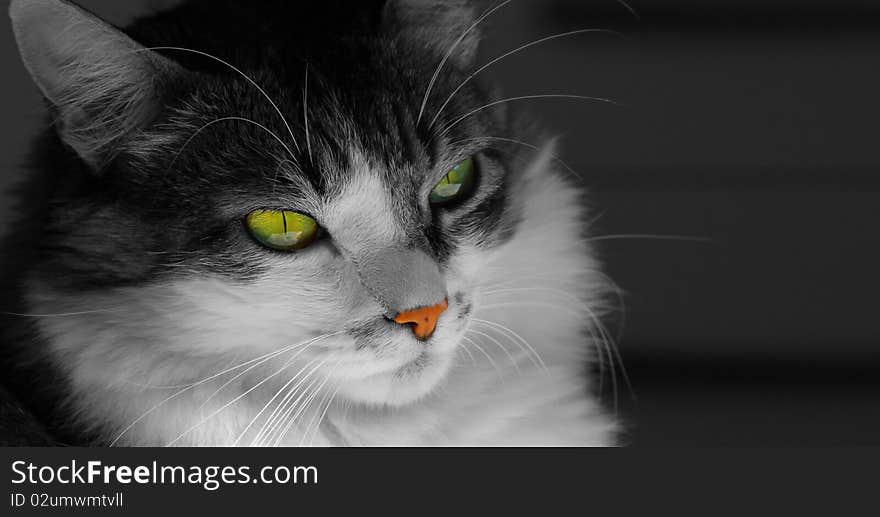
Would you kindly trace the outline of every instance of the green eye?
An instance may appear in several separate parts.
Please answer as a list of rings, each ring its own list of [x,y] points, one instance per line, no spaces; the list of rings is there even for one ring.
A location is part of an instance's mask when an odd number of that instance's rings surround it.
[[[256,210],[248,215],[245,222],[250,233],[259,243],[269,248],[281,251],[292,251],[302,249],[310,245],[315,239],[319,230],[317,222],[312,218],[306,215],[292,211],[272,210]]]
[[[468,195],[474,187],[475,179],[475,164],[473,158],[468,158],[457,164],[452,170],[451,169],[434,189],[429,196],[429,200],[431,204],[440,205],[450,203],[462,199]]]

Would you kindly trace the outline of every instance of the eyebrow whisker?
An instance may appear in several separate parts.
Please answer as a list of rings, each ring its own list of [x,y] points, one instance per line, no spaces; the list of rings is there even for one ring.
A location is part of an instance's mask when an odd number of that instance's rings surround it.
[[[279,116],[286,127],[294,145],[299,153],[301,150],[290,125],[278,106],[266,92],[263,88],[258,85],[252,78],[230,63],[220,58],[209,53],[184,47],[168,46],[156,46],[143,49],[147,51],[166,50],[188,52],[196,54],[216,61],[236,72],[257,89],[260,93],[271,105]]]
[[[493,59],[476,70],[463,80],[459,85],[447,98],[438,110],[436,114],[428,125],[429,128],[433,126],[446,108],[460,90],[479,74],[488,68],[501,61],[511,56],[534,46],[557,39],[588,33],[607,33],[619,36],[622,36],[619,32],[606,29],[597,29],[593,28],[576,30],[544,37],[520,46]]]
[[[567,99],[593,101],[605,103],[617,106],[623,106],[623,105],[611,99],[599,97],[588,96],[568,94],[540,94],[536,95],[532,95],[512,97],[494,101],[479,107],[457,118],[445,127],[444,127],[439,136],[444,136],[454,127],[466,119],[480,112],[498,105],[516,101],[542,99]]]
[[[304,125],[307,149],[310,161],[310,162],[314,163],[314,158],[312,152],[312,148],[310,138],[310,134],[308,114],[308,95],[309,73],[309,63],[306,62],[304,75],[303,94],[303,113]]]
[[[484,12],[473,24],[468,27],[450,47],[439,64],[432,77],[429,83],[424,96],[417,119],[416,126],[420,124],[423,117],[426,106],[440,73],[447,62],[457,48],[469,33],[471,33],[477,26],[494,13],[514,0],[505,0]]]

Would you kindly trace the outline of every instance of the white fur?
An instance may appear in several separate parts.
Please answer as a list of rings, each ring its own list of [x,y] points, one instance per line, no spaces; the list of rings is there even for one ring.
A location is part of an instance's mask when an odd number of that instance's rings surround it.
[[[525,224],[512,240],[489,252],[466,246],[445,273],[449,293],[464,291],[466,302],[458,305],[450,295],[450,308],[440,318],[436,335],[428,346],[402,331],[358,351],[349,337],[337,334],[284,353],[247,371],[254,363],[211,379],[229,367],[377,316],[382,310],[359,283],[346,258],[319,247],[294,259],[269,258],[273,273],[252,283],[235,283],[217,278],[202,278],[78,295],[53,291],[46,282],[31,279],[28,300],[32,312],[46,314],[96,311],[85,314],[40,318],[38,327],[51,344],[51,356],[67,373],[74,387],[70,402],[83,423],[109,423],[108,439],[131,445],[302,445],[612,445],[615,424],[589,395],[585,364],[597,343],[582,329],[593,330],[589,314],[599,310],[605,282],[580,235],[582,220],[576,190],[550,169],[552,146],[547,146],[529,167],[518,195]],[[395,225],[381,205],[388,202],[379,182],[365,164],[336,202],[328,202],[318,217],[344,249],[387,243],[396,239]],[[546,367],[529,355],[519,339],[477,319],[505,326],[536,350]],[[457,317],[469,301],[476,309],[466,324],[460,324]],[[259,433],[275,413],[274,433]]]

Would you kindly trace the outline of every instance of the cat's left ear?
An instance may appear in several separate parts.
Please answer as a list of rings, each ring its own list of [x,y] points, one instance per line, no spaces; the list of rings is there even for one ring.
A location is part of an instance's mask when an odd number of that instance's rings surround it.
[[[62,140],[96,171],[105,167],[114,156],[125,137],[149,123],[159,112],[162,93],[165,86],[185,73],[181,67],[156,53],[146,49],[118,30],[77,6],[64,0],[11,0],[10,11],[12,25],[24,64],[42,92],[57,112],[57,128]]]
[[[476,57],[480,39],[479,29],[475,25],[475,11],[467,0],[388,0],[386,7],[386,16],[399,26],[399,32],[408,42],[428,48],[443,57],[451,51],[450,60],[463,68],[469,66]]]

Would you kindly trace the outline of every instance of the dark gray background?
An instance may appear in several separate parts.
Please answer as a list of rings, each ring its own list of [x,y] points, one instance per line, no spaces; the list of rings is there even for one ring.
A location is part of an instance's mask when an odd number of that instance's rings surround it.
[[[581,28],[619,29],[623,39],[601,34],[581,35],[535,47],[499,63],[486,74],[502,84],[506,96],[567,93],[613,98],[627,107],[560,100],[529,101],[531,110],[562,136],[561,155],[590,187],[600,235],[640,234],[694,236],[708,242],[630,238],[600,241],[600,251],[610,273],[627,293],[621,348],[638,400],[636,404],[621,386],[620,410],[635,424],[629,440],[641,445],[781,445],[880,444],[880,327],[877,323],[880,202],[877,126],[880,119],[880,6],[854,0],[631,0],[639,20],[614,0],[517,0],[492,18],[483,50],[484,60],[540,37]],[[0,100],[0,165],[8,180],[33,127],[40,122],[40,98],[22,68],[4,15],[0,59],[4,70]],[[81,4],[118,23],[163,1],[81,0]]]

